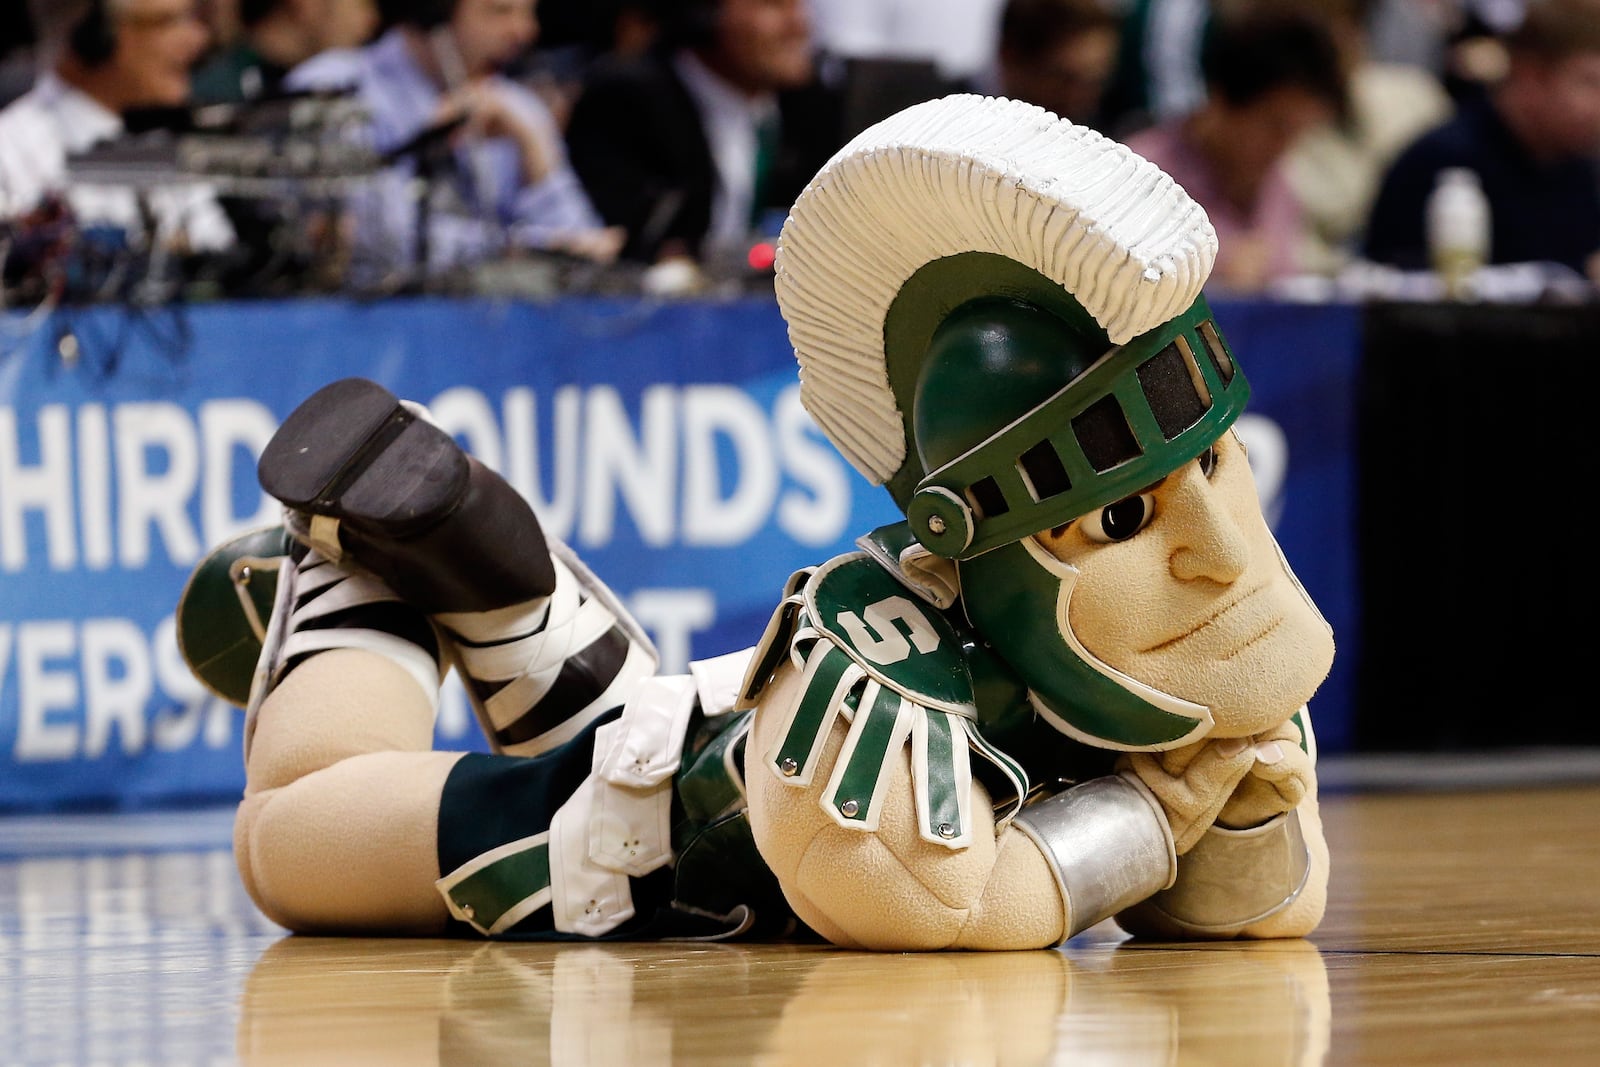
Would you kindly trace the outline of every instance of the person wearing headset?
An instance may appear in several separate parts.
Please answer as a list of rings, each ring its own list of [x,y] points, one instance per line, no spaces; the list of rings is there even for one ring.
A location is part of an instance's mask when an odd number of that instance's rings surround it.
[[[63,196],[80,225],[106,225],[126,232],[131,243],[149,242],[174,251],[216,252],[234,244],[234,231],[208,186],[185,182],[140,193],[125,186],[70,183],[67,157],[124,134],[124,113],[135,108],[181,107],[190,101],[190,69],[207,44],[207,32],[198,17],[195,0],[35,0],[33,15],[41,44],[42,71],[31,89],[0,112],[0,218],[13,219],[34,211],[49,195]],[[154,221],[155,233],[146,233],[147,218]]]
[[[351,201],[356,254],[379,270],[409,265],[428,275],[527,250],[555,251],[603,262],[613,259],[621,244],[622,232],[605,227],[568,163],[557,124],[541,98],[501,72],[535,42],[538,30],[535,0],[403,0],[386,6],[392,28],[368,46],[324,52],[292,70],[283,83],[290,90],[354,88],[370,117],[362,136],[394,162],[383,179]],[[412,190],[418,177],[429,187],[420,203]]]

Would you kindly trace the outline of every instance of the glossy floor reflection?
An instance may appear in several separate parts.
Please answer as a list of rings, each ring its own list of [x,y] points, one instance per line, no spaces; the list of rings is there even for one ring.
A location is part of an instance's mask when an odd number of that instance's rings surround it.
[[[1005,954],[869,955],[802,946],[488,944],[475,942],[290,937],[257,914],[239,886],[228,850],[228,814],[0,820],[0,1063],[13,1064],[1095,1064],[1586,1064],[1600,1061],[1600,857],[1595,826],[1600,786],[1330,795],[1324,803],[1336,863],[1328,920],[1312,941],[1194,946],[1134,944],[1106,923],[1057,951]]]

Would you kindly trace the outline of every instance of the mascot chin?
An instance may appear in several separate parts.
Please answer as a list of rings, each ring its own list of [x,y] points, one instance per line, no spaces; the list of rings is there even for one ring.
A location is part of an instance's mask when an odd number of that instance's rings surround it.
[[[796,202],[781,234],[775,280],[809,413],[844,457],[897,503],[905,521],[861,535],[858,550],[795,573],[754,646],[662,676],[650,638],[570,548],[544,534],[527,502],[432,423],[426,410],[360,378],[329,383],[291,412],[260,458],[261,485],[284,505],[284,525],[221,546],[197,568],[179,604],[179,639],[191,668],[213,691],[246,707],[246,781],[234,849],[245,885],[267,916],[295,931],[625,939],[820,936],[840,946],[895,950],[1049,947],[1111,916],[1131,933],[1163,938],[1301,937],[1321,921],[1329,861],[1316,803],[1315,740],[1306,704],[1332,664],[1333,635],[1287,564],[1263,518],[1236,423],[1250,389],[1202,294],[1217,244],[1206,214],[1163,171],[1101,135],[1019,102],[963,94],[917,105],[862,132],[819,172]],[[464,753],[431,748],[441,678],[458,670],[491,751]]]

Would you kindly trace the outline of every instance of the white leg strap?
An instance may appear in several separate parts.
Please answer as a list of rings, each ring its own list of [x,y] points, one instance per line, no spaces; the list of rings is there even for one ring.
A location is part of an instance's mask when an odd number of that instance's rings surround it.
[[[671,817],[674,775],[681,761],[685,735],[698,695],[691,675],[654,678],[638,686],[619,719],[596,731],[593,770],[578,791],[559,809],[551,824],[551,875],[553,920],[558,930],[592,936],[607,933],[635,914],[627,877],[645,875],[672,862]]]

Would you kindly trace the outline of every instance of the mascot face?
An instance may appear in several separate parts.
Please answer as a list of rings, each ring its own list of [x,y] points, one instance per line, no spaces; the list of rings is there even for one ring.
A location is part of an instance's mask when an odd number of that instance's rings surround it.
[[[1265,731],[1308,700],[1330,667],[1335,647],[1328,627],[1287,566],[1263,518],[1243,446],[1231,431],[1219,437],[1212,448],[1144,491],[1036,536],[1040,545],[1077,575],[1065,600],[1067,623],[1088,652],[1113,668],[1156,689],[1211,708],[1216,736],[1243,736]]]

